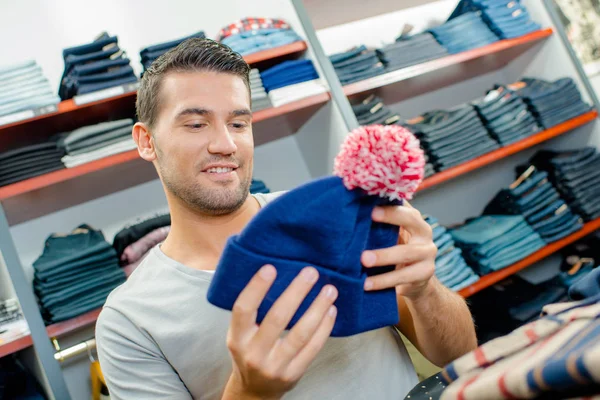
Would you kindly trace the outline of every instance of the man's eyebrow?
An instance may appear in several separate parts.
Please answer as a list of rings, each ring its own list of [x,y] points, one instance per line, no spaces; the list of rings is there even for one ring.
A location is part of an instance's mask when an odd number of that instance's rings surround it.
[[[213,111],[207,109],[199,108],[187,108],[178,113],[177,118],[180,118],[184,116],[192,115],[205,116],[212,115]]]
[[[251,110],[247,109],[237,109],[239,110],[234,110],[229,114],[234,117],[247,116],[252,116],[252,114]]]

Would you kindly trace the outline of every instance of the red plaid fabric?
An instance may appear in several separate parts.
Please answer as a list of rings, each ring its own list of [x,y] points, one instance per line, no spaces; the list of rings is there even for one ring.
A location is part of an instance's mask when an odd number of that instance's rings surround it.
[[[261,29],[273,28],[276,29],[290,29],[289,24],[283,20],[270,18],[252,18],[245,18],[231,24],[221,29],[216,39],[220,41],[227,37],[243,32]]]

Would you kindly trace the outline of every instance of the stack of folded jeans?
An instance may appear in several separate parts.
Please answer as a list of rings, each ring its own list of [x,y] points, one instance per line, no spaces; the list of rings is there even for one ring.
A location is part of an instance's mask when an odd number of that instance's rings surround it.
[[[522,216],[492,215],[486,215],[470,220],[463,226],[450,230],[455,242],[463,251],[463,255],[467,261],[481,276],[504,268],[528,256],[546,245],[542,238],[533,229]]]
[[[339,53],[329,56],[340,81],[342,85],[346,85],[355,82],[363,80],[382,74],[386,72],[385,68],[378,56],[375,50],[368,50],[364,45],[360,45],[345,52]]]
[[[284,21],[279,19],[263,18],[246,18],[228,25],[219,32],[218,40],[240,54],[245,55],[282,46],[304,40]]]
[[[499,214],[522,215],[532,227],[542,238],[547,243],[551,243],[570,235],[583,228],[583,222],[580,216],[573,213],[569,207],[561,197],[556,189],[548,179],[548,173],[538,170],[531,165],[509,188],[501,190],[485,208],[484,213],[490,215]]]
[[[135,149],[136,145],[131,136],[133,121],[132,119],[122,119],[124,120],[111,121],[83,127],[62,135],[58,145],[65,150],[66,155],[61,160],[68,169],[119,153]]]
[[[117,255],[112,246],[105,241],[103,234],[87,225],[81,225],[73,231],[67,234],[53,234],[47,238],[42,255],[33,263],[34,273],[33,286],[46,323],[54,323],[75,317],[102,306],[111,291],[125,281],[125,274],[119,266]]]
[[[171,225],[171,219],[170,214],[162,214],[143,219],[137,220],[126,226],[115,235],[113,242],[113,246],[119,259],[126,263],[127,259],[123,259],[123,255],[127,247],[139,241],[154,231]]]
[[[526,101],[535,117],[542,126],[547,129],[552,127],[590,111],[592,107],[584,102],[576,85],[571,78],[562,78],[552,82],[545,81],[540,79],[525,78],[510,86],[515,88],[517,93]]]
[[[407,37],[401,36],[397,38],[395,43],[387,45],[381,48],[376,50],[380,60],[384,63],[386,71],[391,71],[404,68],[446,56],[448,53],[446,49],[439,44],[430,32],[426,32]]]
[[[263,194],[270,193],[270,190],[262,180],[255,179],[253,178],[251,182],[250,191],[251,194],[261,193]]]
[[[438,251],[436,259],[435,273],[440,282],[453,291],[458,291],[478,281],[479,277],[466,263],[462,255],[462,251],[456,247],[451,234],[433,217],[427,216],[425,219],[430,225],[433,231],[433,239]]]
[[[352,105],[353,111],[357,118],[360,125],[370,125],[374,124],[387,125],[396,124],[401,121],[399,115],[388,108],[383,102],[382,98],[372,95],[371,95],[359,103]]]
[[[275,107],[305,98],[326,92],[327,88],[323,85],[311,60],[296,60],[294,61],[286,61],[264,71],[260,74],[266,91],[268,92],[271,103]]]
[[[481,11],[483,19],[494,32],[502,39],[506,39],[518,37],[537,30],[541,29],[540,25],[532,21],[527,9],[522,5],[520,1],[510,0],[461,0],[451,16],[450,20],[468,12]]]
[[[499,148],[498,144],[488,133],[473,106],[466,104],[450,110],[437,110],[426,113],[419,117],[406,121],[405,126],[419,138],[422,147],[438,172],[442,171],[468,161]]]
[[[65,168],[61,160],[64,155],[64,150],[57,145],[57,138],[53,138],[46,142],[26,146],[0,153],[0,186],[4,186],[51,172]]]
[[[530,161],[537,168],[547,172],[550,180],[573,211],[582,217],[587,222],[600,217],[600,155],[594,147],[587,147],[582,149],[562,152],[546,151],[539,151]]]
[[[251,96],[252,104],[252,111],[255,112],[268,108],[272,107],[271,102],[265,89],[258,69],[252,69],[250,72]]]
[[[163,242],[167,237],[170,231],[170,224],[153,230],[134,242],[128,245],[120,256],[120,264],[126,266],[131,265],[141,260],[147,253],[151,249],[158,244]]]
[[[449,53],[454,54],[491,44],[499,40],[495,33],[491,31],[487,24],[483,21],[481,12],[468,12],[450,20],[440,26],[428,29],[436,39]]]
[[[160,56],[181,43],[186,40],[192,38],[205,38],[205,34],[202,30],[192,35],[179,39],[146,47],[140,51],[140,56],[143,67],[144,72],[148,69],[153,62]]]
[[[44,107],[57,104],[60,100],[59,96],[54,95],[49,82],[44,76],[41,67],[37,65],[36,61],[27,61],[22,63],[4,66],[0,66],[0,116],[6,115],[22,111]]]
[[[475,108],[484,122],[491,136],[495,139],[503,146],[505,146],[528,137],[540,131],[541,129],[523,99],[517,94],[503,86],[498,86],[497,88],[490,91],[483,99],[477,100],[472,103]]]
[[[91,43],[69,48],[63,50],[63,57],[65,66],[59,89],[59,96],[64,100],[80,95],[130,83],[138,82],[133,70],[130,65],[130,61],[119,47],[117,37],[104,33]]]

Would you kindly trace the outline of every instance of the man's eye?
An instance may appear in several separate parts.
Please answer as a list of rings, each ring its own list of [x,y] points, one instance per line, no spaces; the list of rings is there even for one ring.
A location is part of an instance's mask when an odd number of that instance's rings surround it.
[[[206,124],[196,123],[194,124],[189,124],[185,126],[189,128],[192,129],[200,129],[207,125]]]
[[[232,125],[234,129],[243,129],[247,127],[247,124],[243,123],[233,123]]]

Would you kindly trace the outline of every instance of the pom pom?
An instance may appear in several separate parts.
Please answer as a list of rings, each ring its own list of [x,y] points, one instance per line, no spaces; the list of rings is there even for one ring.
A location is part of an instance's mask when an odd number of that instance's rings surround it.
[[[385,126],[379,125],[362,126],[354,130],[347,136],[334,162],[334,174],[342,178],[346,188],[350,190],[361,188],[369,194],[387,198],[391,201],[398,200],[411,200],[423,178],[425,162],[424,154],[416,137],[404,127],[396,125]]]

